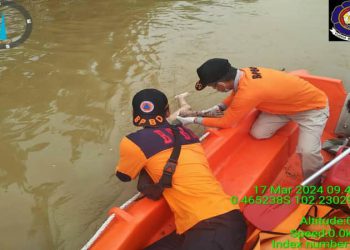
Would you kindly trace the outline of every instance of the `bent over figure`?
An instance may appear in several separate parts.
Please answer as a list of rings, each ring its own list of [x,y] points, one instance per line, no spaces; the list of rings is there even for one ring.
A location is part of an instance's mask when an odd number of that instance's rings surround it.
[[[146,249],[179,249],[194,250],[201,249],[206,250],[233,249],[242,250],[246,235],[246,225],[238,206],[231,203],[230,198],[223,190],[220,184],[215,178],[212,173],[202,147],[196,135],[190,130],[181,125],[177,126],[181,148],[175,171],[172,176],[171,187],[165,188],[162,194],[174,214],[177,235],[174,234],[170,237],[166,237]],[[142,169],[145,169],[154,182],[158,183],[164,171],[164,167],[172,152],[174,141],[174,135],[170,126],[166,119],[170,115],[167,97],[161,92],[155,89],[143,89],[135,95],[132,102],[133,110],[133,122],[135,126],[143,127],[142,129],[128,135],[121,140],[120,147],[120,158],[116,170],[116,176],[123,181],[129,181],[137,177]],[[167,240],[175,239],[166,247]],[[176,241],[179,245],[170,248]]]
[[[233,91],[227,98],[217,105],[207,110],[219,110],[224,111],[224,116],[220,118],[184,117],[178,116],[178,120],[183,124],[196,123],[212,127],[227,128],[238,122],[249,112],[255,108],[261,111],[250,132],[252,136],[258,139],[267,139],[274,135],[276,131],[290,121],[295,121],[299,126],[299,135],[297,151],[301,156],[304,177],[305,179],[317,171],[323,164],[323,159],[321,153],[321,141],[320,139],[329,116],[328,100],[325,93],[310,83],[296,76],[281,71],[259,67],[252,67],[239,69],[233,68],[227,59],[216,58],[208,60],[197,69],[197,73],[200,79],[195,86],[196,90],[201,90],[208,86],[213,88],[220,92],[226,92]],[[321,179],[316,179],[312,184],[318,183]]]

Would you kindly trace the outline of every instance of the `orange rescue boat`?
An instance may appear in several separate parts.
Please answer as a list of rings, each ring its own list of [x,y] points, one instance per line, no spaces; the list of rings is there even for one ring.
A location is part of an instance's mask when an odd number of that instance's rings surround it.
[[[209,129],[203,138],[202,142],[212,170],[218,181],[222,184],[224,190],[227,194],[237,196],[239,201],[243,196],[254,195],[254,186],[277,184],[293,186],[299,184],[302,179],[300,161],[295,152],[298,135],[298,128],[296,124],[291,122],[278,131],[272,138],[265,140],[256,140],[249,135],[249,130],[259,112],[253,109],[241,122],[232,128],[219,130]],[[175,230],[174,219],[171,211],[164,199],[153,201],[146,198],[140,199],[138,193],[120,208],[116,207],[110,209],[108,219],[82,249],[103,250],[138,250],[144,248]],[[336,138],[338,134],[345,133],[347,128],[343,126],[344,115],[349,115],[346,111],[345,102],[349,99],[341,80],[310,75],[304,70],[290,72],[310,82],[323,91],[328,95],[330,108],[330,115],[321,140]],[[330,160],[333,156],[323,151],[325,161]],[[245,248],[249,248],[252,243],[247,240]],[[240,203],[241,210],[245,205]],[[254,228],[250,226],[250,233]]]

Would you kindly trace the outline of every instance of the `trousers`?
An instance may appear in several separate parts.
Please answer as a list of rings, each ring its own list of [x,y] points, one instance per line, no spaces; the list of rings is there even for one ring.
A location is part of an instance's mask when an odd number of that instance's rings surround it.
[[[304,179],[309,177],[323,166],[323,158],[321,152],[321,137],[329,116],[329,107],[328,106],[324,108],[305,111],[290,115],[279,115],[262,112],[252,126],[250,133],[255,139],[266,139],[272,137],[276,131],[290,121],[296,122],[299,126],[299,132],[297,150],[301,157]],[[320,177],[309,184],[310,185],[314,185],[320,181]]]
[[[171,234],[161,239],[145,249],[146,250],[218,250],[243,250],[247,232],[247,227],[242,213],[238,210],[232,210],[232,211],[201,221],[183,234],[184,235],[179,235],[174,232]]]

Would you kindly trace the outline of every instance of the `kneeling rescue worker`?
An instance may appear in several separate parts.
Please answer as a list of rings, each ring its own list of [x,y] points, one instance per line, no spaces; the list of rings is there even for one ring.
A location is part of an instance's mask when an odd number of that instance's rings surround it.
[[[230,198],[223,190],[220,184],[215,178],[211,171],[203,149],[197,136],[189,129],[180,125],[170,125],[166,119],[170,114],[167,97],[161,92],[155,89],[144,89],[137,93],[132,100],[133,112],[133,122],[135,126],[139,126],[144,128],[124,137],[120,143],[120,158],[116,170],[116,176],[122,181],[129,181],[135,178],[143,171],[150,176],[152,180],[165,199],[174,214],[176,228],[176,232],[158,241],[146,249],[218,250],[229,249],[242,250],[244,245],[247,227],[238,206],[231,203]],[[145,192],[146,196],[155,199],[154,195]],[[178,245],[174,246],[175,241]]]
[[[297,151],[301,156],[304,178],[306,179],[322,167],[323,163],[323,158],[321,154],[321,137],[329,115],[328,99],[325,93],[307,81],[296,76],[282,71],[259,67],[252,67],[239,69],[232,67],[227,59],[214,58],[205,62],[197,69],[197,73],[200,79],[195,85],[196,90],[201,90],[208,86],[213,88],[220,92],[227,92],[231,91],[231,94],[219,104],[201,112],[216,111],[225,111],[223,116],[219,118],[185,117],[176,117],[183,124],[195,123],[210,127],[227,128],[239,122],[244,116],[255,108],[261,111],[261,112],[251,129],[250,134],[257,139],[266,139],[272,137],[278,129],[282,127],[290,121],[298,122],[299,128],[299,134]],[[315,180],[312,184],[319,184],[320,178]]]

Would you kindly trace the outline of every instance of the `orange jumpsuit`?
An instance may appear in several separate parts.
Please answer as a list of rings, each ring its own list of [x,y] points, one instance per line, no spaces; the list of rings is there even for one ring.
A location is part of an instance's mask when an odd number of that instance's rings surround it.
[[[227,107],[223,117],[219,118],[203,118],[202,124],[211,127],[227,128],[232,126],[233,122],[238,122],[245,115],[254,108],[272,114],[280,114],[287,115],[309,110],[326,108],[327,104],[327,95],[310,83],[296,76],[275,70],[263,68],[252,68],[258,69],[258,73],[253,73],[257,71],[249,68],[240,69],[245,73],[238,83],[238,89],[236,93],[232,91],[231,95],[226,98],[223,102]]]
[[[280,128],[290,121],[296,121],[299,125],[299,138],[297,152],[301,154],[302,164],[305,178],[309,177],[323,165],[323,159],[321,153],[321,146],[320,139],[329,115],[328,99],[325,93],[310,83],[296,76],[272,69],[251,67],[242,69],[243,75],[239,80],[237,90],[232,92],[223,102],[227,108],[222,118],[203,118],[202,124],[206,126],[224,128],[230,127],[241,120],[248,112],[255,108],[262,111],[252,127],[251,131],[251,135],[258,139],[265,139],[270,137]],[[319,182],[317,178],[313,183]]]

